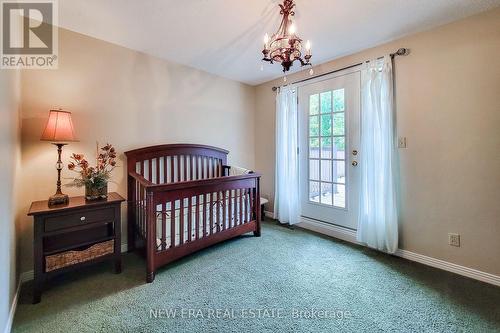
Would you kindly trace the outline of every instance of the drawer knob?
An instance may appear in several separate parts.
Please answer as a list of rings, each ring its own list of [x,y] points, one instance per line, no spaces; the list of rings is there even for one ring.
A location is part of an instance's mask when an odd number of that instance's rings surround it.
[[[85,216],[84,216],[80,217],[81,222],[82,221],[85,221],[86,217],[85,219]]]

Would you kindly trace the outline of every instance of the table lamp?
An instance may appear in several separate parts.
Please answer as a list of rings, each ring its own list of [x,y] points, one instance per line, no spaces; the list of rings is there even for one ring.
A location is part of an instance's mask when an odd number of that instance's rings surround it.
[[[66,204],[70,201],[68,195],[62,193],[61,188],[61,172],[63,168],[63,164],[61,159],[62,147],[69,142],[76,141],[71,116],[71,112],[60,110],[49,110],[49,117],[41,138],[42,141],[50,141],[57,147],[58,155],[58,160],[56,164],[56,168],[58,173],[57,184],[57,189],[55,194],[49,198],[49,206],[62,204]]]

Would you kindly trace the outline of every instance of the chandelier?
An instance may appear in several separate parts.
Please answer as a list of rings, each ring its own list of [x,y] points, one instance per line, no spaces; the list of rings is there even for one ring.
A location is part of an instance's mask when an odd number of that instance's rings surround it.
[[[295,4],[293,0],[284,0],[282,4],[279,5],[281,9],[280,13],[283,17],[277,32],[270,38],[267,32],[264,38],[264,48],[262,52],[264,56],[262,60],[272,64],[276,62],[282,65],[284,73],[289,71],[295,61],[299,61],[302,66],[313,66],[310,62],[311,56],[311,43],[307,40],[305,47],[305,55],[302,54],[302,40],[296,34],[296,25],[291,21],[295,14],[294,10]],[[312,67],[311,69],[311,76],[312,74]]]

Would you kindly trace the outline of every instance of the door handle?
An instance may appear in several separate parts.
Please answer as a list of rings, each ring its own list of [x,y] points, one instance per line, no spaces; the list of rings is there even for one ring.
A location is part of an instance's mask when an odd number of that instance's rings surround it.
[[[356,156],[358,153],[358,151],[357,150],[353,150],[352,153],[352,155]]]
[[[358,162],[356,161],[352,161],[352,166],[356,167],[358,164]]]

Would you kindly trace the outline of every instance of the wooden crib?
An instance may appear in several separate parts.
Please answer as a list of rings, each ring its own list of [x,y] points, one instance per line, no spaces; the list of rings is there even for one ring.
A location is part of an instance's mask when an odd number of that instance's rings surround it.
[[[260,199],[259,188],[260,174],[252,173],[234,176],[229,176],[230,167],[226,165],[228,150],[203,145],[187,144],[171,144],[142,148],[126,152],[128,175],[128,251],[134,251],[136,244],[136,236],[144,241],[147,262],[146,281],[150,283],[154,280],[156,269],[189,254],[222,241],[250,232],[260,237]]]

